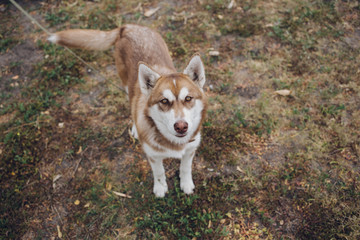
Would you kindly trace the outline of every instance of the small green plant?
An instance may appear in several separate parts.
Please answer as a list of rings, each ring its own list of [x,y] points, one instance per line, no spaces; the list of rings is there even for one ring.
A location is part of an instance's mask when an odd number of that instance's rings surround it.
[[[117,26],[113,18],[108,14],[102,10],[100,9],[95,9],[88,13],[87,22],[89,28],[93,29],[110,30],[116,28]]]
[[[293,116],[290,123],[291,128],[292,127],[295,127],[299,129],[303,129],[305,128],[307,123],[311,120],[311,117],[309,113],[309,108],[305,108],[297,109],[299,108],[295,108],[292,110]]]
[[[321,112],[324,116],[328,116],[329,115],[333,117],[334,117],[340,113],[341,111],[345,110],[345,105],[343,104],[339,104],[341,105],[329,105],[331,106],[322,105],[320,106]]]
[[[66,22],[69,21],[70,17],[70,16],[65,10],[61,9],[58,12],[54,13],[46,13],[45,15],[45,19],[48,23],[49,21],[50,27],[52,27]]]
[[[12,38],[4,38],[6,39],[1,39],[0,42],[0,53],[6,52],[7,50],[16,45],[16,44],[20,41]]]
[[[236,118],[235,119],[235,124],[239,126],[241,123],[241,126],[245,128],[249,126],[249,125],[248,121],[245,120],[243,115],[238,109],[235,113]]]

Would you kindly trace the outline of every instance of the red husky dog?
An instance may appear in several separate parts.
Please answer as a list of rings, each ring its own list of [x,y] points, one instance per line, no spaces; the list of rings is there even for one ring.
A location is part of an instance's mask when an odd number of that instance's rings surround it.
[[[158,197],[164,197],[168,189],[163,162],[164,158],[181,158],[180,173],[180,187],[187,194],[193,193],[195,186],[192,179],[192,161],[201,138],[200,130],[206,111],[206,99],[203,89],[205,81],[205,72],[203,64],[199,55],[194,55],[189,62],[183,73],[178,73],[173,64],[166,45],[164,41],[158,33],[146,27],[135,25],[125,25],[119,28],[110,31],[88,30],[77,29],[58,32],[49,37],[49,41],[63,46],[93,50],[105,50],[115,45],[114,57],[118,73],[122,81],[123,86],[127,92],[129,97],[133,122],[132,133],[140,141],[153,171],[154,183],[153,193]]]

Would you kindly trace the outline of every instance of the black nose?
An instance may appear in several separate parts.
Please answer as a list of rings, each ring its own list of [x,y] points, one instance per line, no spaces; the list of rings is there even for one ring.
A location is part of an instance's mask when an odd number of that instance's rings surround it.
[[[188,123],[186,121],[181,120],[177,121],[174,125],[174,128],[176,132],[182,134],[186,133],[186,132],[188,129]]]

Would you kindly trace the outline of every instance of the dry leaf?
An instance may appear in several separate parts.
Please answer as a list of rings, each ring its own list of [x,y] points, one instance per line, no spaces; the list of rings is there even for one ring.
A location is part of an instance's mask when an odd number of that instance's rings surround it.
[[[152,8],[146,11],[145,11],[144,15],[145,17],[149,17],[156,13],[160,8],[161,7],[155,7],[157,8]]]
[[[213,51],[209,51],[209,55],[212,56],[219,56],[220,52],[219,54],[219,51],[211,50]]]
[[[17,75],[15,76],[13,76],[12,79],[15,80],[19,78],[19,76]]]
[[[229,9],[234,8],[232,7],[236,6],[235,0],[231,0],[231,1],[227,7]]]
[[[142,11],[142,5],[140,2],[134,10],[133,9],[134,12],[141,11]]]
[[[80,146],[79,149],[76,154],[80,154],[82,151],[82,146]]]
[[[55,190],[56,186],[56,181],[62,177],[63,176],[59,174],[57,175],[53,178],[53,187]]]
[[[50,113],[47,109],[46,111],[40,113],[43,115],[50,115]]]
[[[63,177],[61,176],[63,175],[60,174],[56,175],[53,179],[53,183],[57,181],[60,177]]]
[[[236,170],[242,173],[244,173],[244,171],[238,166],[237,165]]]
[[[57,225],[58,237],[61,238],[62,238],[62,233],[59,225]]]
[[[110,191],[112,188],[112,184],[110,183],[106,183],[106,190]]]
[[[281,90],[275,91],[275,93],[282,96],[286,96],[290,95],[291,91],[286,89]]]

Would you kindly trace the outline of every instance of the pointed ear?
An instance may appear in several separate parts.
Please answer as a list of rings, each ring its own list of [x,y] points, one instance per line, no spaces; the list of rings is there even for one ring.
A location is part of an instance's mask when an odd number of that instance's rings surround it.
[[[205,77],[205,71],[204,66],[202,62],[199,54],[194,54],[189,63],[185,69],[183,73],[187,75],[202,89],[204,85],[206,80]]]
[[[148,95],[151,91],[155,85],[157,80],[160,78],[160,75],[149,67],[144,63],[140,62],[138,66],[138,79],[140,86],[141,92],[146,95]]]

